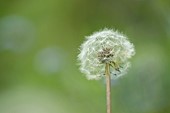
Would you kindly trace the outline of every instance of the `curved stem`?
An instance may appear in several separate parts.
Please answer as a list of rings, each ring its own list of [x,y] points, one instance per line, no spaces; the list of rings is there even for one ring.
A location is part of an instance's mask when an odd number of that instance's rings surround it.
[[[106,94],[107,108],[107,113],[111,113],[111,85],[110,72],[110,64],[106,63],[105,71],[106,79]]]

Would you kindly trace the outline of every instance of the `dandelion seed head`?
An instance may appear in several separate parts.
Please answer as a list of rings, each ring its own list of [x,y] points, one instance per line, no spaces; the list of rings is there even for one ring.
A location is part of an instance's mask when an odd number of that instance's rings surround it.
[[[135,53],[134,47],[132,43],[130,43],[127,37],[121,33],[118,32],[111,29],[104,29],[104,30],[97,32],[91,35],[86,37],[86,41],[80,46],[80,53],[78,56],[78,60],[80,63],[80,71],[85,74],[88,79],[93,79],[97,80],[100,79],[105,76],[105,65],[106,63],[110,63],[111,68],[110,69],[111,78],[114,79],[115,79],[125,74],[130,66],[130,64],[129,60]]]

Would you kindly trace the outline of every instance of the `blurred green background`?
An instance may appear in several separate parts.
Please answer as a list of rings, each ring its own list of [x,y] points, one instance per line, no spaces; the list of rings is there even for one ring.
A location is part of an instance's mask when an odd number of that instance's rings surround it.
[[[112,109],[113,113],[170,113],[170,38],[170,0],[28,0],[0,0],[0,113],[106,113],[105,88],[104,80],[96,81],[90,81],[86,79],[84,75],[79,72],[77,61],[78,49],[80,45],[84,40],[84,36],[86,36],[105,27],[117,29],[127,35],[132,43],[134,43],[136,51],[136,55],[132,59],[132,67],[127,75],[119,79],[112,82]]]

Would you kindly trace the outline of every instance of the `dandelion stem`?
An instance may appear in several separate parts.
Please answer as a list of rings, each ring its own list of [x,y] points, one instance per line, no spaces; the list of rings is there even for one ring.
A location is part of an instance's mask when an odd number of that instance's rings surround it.
[[[106,95],[107,109],[107,113],[111,113],[111,85],[110,72],[110,66],[107,62],[106,65],[105,69],[106,81]]]

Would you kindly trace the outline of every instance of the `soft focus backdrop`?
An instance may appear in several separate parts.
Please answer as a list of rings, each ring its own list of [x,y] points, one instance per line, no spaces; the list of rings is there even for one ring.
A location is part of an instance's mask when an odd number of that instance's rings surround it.
[[[134,43],[136,50],[136,55],[132,59],[132,66],[127,75],[117,80],[112,81],[112,109],[113,113],[170,113],[170,27],[170,0],[26,0],[1,0],[0,3],[0,113],[105,113],[106,109],[105,92],[105,85],[104,80],[96,81],[88,81],[83,74],[79,72],[77,61],[78,48],[84,40],[84,36],[86,36],[105,27],[117,29],[127,35],[132,43]]]

